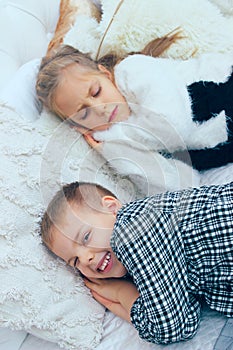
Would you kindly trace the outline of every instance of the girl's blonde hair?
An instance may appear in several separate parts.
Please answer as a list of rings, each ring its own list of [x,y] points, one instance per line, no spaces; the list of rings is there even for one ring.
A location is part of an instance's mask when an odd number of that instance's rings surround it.
[[[81,182],[73,182],[62,187],[55,195],[49,204],[42,218],[40,225],[40,231],[42,240],[49,249],[52,248],[53,242],[53,231],[54,227],[59,227],[63,222],[66,211],[70,204],[75,203],[76,205],[85,206],[91,210],[100,211],[101,205],[101,199],[107,195],[117,198],[111,191],[97,184]]]
[[[37,96],[40,102],[47,108],[51,111],[55,113],[64,120],[66,116],[64,116],[57,106],[54,100],[54,95],[62,79],[62,70],[75,62],[92,70],[98,70],[98,66],[96,62],[90,58],[88,54],[83,54],[78,50],[68,45],[64,45],[54,52],[48,56],[46,56],[42,59],[37,78],[36,87]]]
[[[36,84],[36,91],[39,102],[51,111],[57,114],[60,118],[64,119],[66,118],[56,105],[54,97],[56,90],[61,82],[62,78],[62,70],[68,66],[76,62],[90,70],[98,71],[98,64],[101,64],[109,70],[113,72],[114,67],[118,62],[126,57],[119,57],[117,54],[113,53],[108,54],[102,57],[97,61],[91,59],[90,55],[82,53],[78,50],[68,45],[63,45],[48,56],[43,58],[40,66]],[[183,38],[179,29],[177,29],[160,38],[155,39],[148,43],[141,52],[132,52],[127,55],[138,53],[155,57],[159,57],[174,43],[179,39]]]

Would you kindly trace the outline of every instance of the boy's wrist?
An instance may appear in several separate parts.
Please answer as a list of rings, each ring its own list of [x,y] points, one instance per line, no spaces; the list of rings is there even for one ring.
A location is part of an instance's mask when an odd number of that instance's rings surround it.
[[[119,289],[119,300],[122,305],[128,312],[130,314],[131,309],[134,303],[140,295],[136,287],[133,283],[125,281],[121,281],[123,282]]]

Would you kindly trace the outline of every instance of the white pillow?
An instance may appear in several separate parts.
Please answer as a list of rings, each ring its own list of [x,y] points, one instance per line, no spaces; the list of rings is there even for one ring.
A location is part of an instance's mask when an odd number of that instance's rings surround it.
[[[19,350],[26,337],[27,337],[27,333],[24,331],[13,331],[9,329],[5,328],[0,328],[0,350]]]
[[[21,66],[10,81],[6,85],[0,92],[0,100],[4,103],[13,108],[21,117],[26,119],[30,121],[33,121],[39,118],[40,112],[40,106],[36,97],[36,91],[35,87],[37,75],[41,59],[38,58],[28,62]]]
[[[51,256],[43,246],[38,233],[38,219],[44,207],[40,184],[42,157],[50,159],[50,171],[47,185],[45,176],[41,176],[45,181],[45,185],[55,192],[59,186],[60,180],[57,176],[56,149],[53,149],[54,159],[50,158],[49,152],[46,153],[46,145],[56,127],[60,124],[59,120],[51,115],[43,116],[33,123],[23,120],[14,112],[8,108],[0,107],[0,151],[1,155],[0,184],[1,197],[0,206],[1,217],[0,234],[0,327],[7,327],[14,330],[23,330],[42,338],[54,342],[67,349],[92,349],[100,342],[102,331],[102,323],[104,315],[104,308],[93,299],[79,276],[74,274],[62,261]],[[77,178],[74,171],[73,180]],[[83,142],[80,138],[79,146]],[[55,185],[51,180],[56,181]],[[88,146],[83,144],[84,148]]]
[[[84,285],[82,279],[77,275],[60,260],[51,255],[42,244],[38,231],[39,217],[62,183],[66,183],[78,180],[96,182],[105,186],[113,192],[123,201],[129,201],[135,194],[134,186],[125,178],[113,173],[108,167],[105,160],[86,144],[82,136],[50,113],[43,112],[40,118],[33,122],[21,119],[17,113],[5,106],[0,107],[0,152],[1,156],[0,183],[1,198],[0,205],[1,218],[0,227],[0,280],[5,282],[0,284],[0,327],[6,327],[16,330],[23,330],[49,341],[54,342],[67,349],[92,349],[101,341],[104,308],[93,299],[89,291]]]

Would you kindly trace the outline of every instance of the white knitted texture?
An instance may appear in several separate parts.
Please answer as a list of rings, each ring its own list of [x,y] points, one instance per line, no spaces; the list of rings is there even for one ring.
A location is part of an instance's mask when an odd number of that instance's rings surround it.
[[[17,330],[25,330],[44,339],[58,343],[62,348],[79,350],[93,349],[101,340],[104,309],[91,296],[80,277],[75,275],[62,261],[51,256],[42,244],[38,232],[38,224],[40,216],[48,202],[57,190],[60,183],[73,181],[78,179],[94,181],[107,185],[114,191],[125,194],[128,182],[115,177],[111,180],[109,170],[105,169],[106,165],[101,163],[101,159],[94,152],[89,153],[89,147],[78,134],[66,126],[62,130],[60,121],[52,115],[44,113],[36,122],[30,123],[23,120],[13,111],[3,106],[0,109],[0,149],[1,155],[0,188],[1,193],[0,210],[1,214],[0,231],[0,326],[7,327]]]

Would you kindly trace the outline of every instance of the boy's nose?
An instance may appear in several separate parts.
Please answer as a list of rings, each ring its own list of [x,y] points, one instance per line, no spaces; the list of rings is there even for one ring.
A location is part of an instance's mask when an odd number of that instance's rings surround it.
[[[78,257],[80,264],[85,265],[90,265],[94,257],[94,255],[91,251],[86,248],[82,247],[84,248],[79,252]]]

